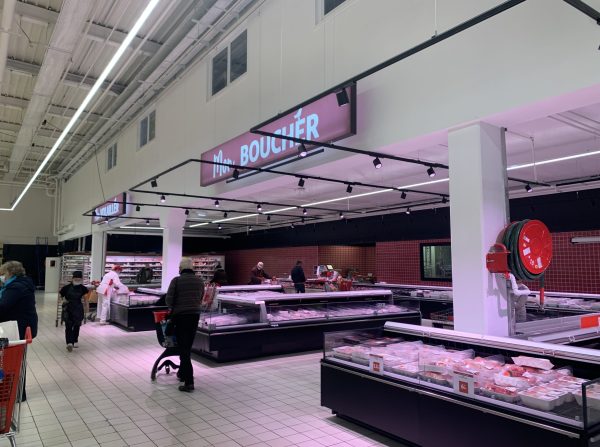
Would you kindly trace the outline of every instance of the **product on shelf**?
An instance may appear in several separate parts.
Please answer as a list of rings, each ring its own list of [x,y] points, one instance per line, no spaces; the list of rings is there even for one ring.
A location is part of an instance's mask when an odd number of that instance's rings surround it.
[[[77,254],[64,254],[61,259],[61,284],[67,284],[72,278],[73,271],[81,271],[83,275],[83,280],[86,285],[90,282],[91,268],[91,255],[84,253]]]
[[[152,256],[148,255],[144,256],[134,255],[110,255],[106,257],[105,272],[110,271],[114,265],[119,265],[123,268],[119,274],[119,278],[123,284],[138,284],[138,275],[143,268],[146,271],[151,270],[152,274],[152,279],[151,284],[160,283],[162,276],[162,258],[159,256]]]

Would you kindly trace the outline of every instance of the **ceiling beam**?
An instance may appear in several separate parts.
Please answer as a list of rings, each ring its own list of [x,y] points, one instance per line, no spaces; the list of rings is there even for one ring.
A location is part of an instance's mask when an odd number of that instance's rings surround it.
[[[18,134],[21,127],[21,123],[15,123],[4,121],[0,121],[0,131],[7,131],[13,133]],[[60,135],[60,131],[58,130],[39,128],[35,133],[36,136],[52,138],[56,139]],[[80,139],[84,136],[79,134],[74,136],[75,139]]]
[[[29,100],[21,98],[3,95],[0,95],[0,105],[4,105],[4,106],[22,110],[26,110],[29,104]],[[63,118],[70,118],[75,114],[76,109],[69,108],[57,105],[50,105],[47,112],[50,115]],[[95,122],[102,118],[101,115],[94,113],[88,115],[88,112],[84,112],[82,116],[86,117],[86,121]]]
[[[23,73],[28,75],[37,76],[42,66],[36,64],[9,58],[6,63],[6,68],[13,71]],[[90,88],[97,82],[95,78],[77,73],[67,73],[64,77],[63,82],[69,84],[79,87]],[[118,95],[123,92],[126,87],[125,85],[114,83],[111,87],[110,85],[110,81],[107,80],[103,82],[102,88],[107,89],[110,86],[110,91],[112,93]]]
[[[59,12],[20,1],[18,1],[15,8],[15,15],[31,19],[37,22],[44,22],[50,24],[55,24],[59,16]],[[127,33],[119,30],[114,30],[110,27],[92,23],[89,28],[86,38],[98,41],[106,41],[115,46],[119,46],[127,36]],[[154,55],[161,47],[160,43],[150,40],[146,40],[142,45],[141,52],[147,55]],[[130,44],[131,48],[135,48],[142,42],[143,38],[136,36]],[[3,7],[3,0],[0,0]]]

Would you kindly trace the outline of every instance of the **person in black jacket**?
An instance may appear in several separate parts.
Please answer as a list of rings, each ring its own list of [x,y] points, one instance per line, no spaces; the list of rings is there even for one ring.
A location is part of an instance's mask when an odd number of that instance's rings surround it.
[[[17,322],[19,331],[19,335],[21,339],[25,338],[26,327],[30,327],[32,337],[35,338],[38,330],[38,317],[36,309],[35,296],[35,287],[33,282],[29,277],[25,276],[25,270],[20,262],[16,261],[9,261],[0,266],[0,281],[3,285],[0,289],[0,322],[13,321]],[[23,391],[19,401],[26,402],[25,381],[24,376]]]
[[[185,383],[179,387],[179,391],[190,392],[194,390],[193,367],[191,361],[191,350],[198,326],[200,316],[202,299],[204,294],[204,284],[201,278],[197,277],[193,270],[193,259],[184,257],[180,263],[180,276],[174,278],[169,286],[165,301],[171,309],[171,318],[175,326],[175,335],[180,355],[180,365],[177,377]]]
[[[264,267],[264,262],[258,262],[256,266],[251,269],[250,276],[250,280],[249,285],[259,285],[265,280],[270,278],[269,274],[265,272]]]
[[[294,284],[295,289],[296,293],[305,293],[305,285],[306,279],[302,264],[302,261],[298,260],[295,266],[291,272],[291,278]]]
[[[72,277],[72,281],[61,289],[59,293],[63,300],[66,345],[69,352],[72,352],[73,348],[77,348],[79,333],[81,324],[84,318],[84,310],[82,301],[84,296],[88,293],[88,289],[83,284],[83,277],[81,271],[74,271]]]
[[[228,281],[226,272],[225,271],[222,267],[220,263],[216,266],[213,277],[211,281],[211,282],[220,285],[218,286],[223,286],[228,285]]]
[[[0,322],[12,321],[16,321],[18,325],[20,338],[24,339],[25,335],[25,331],[28,326],[31,329],[32,337],[36,337],[38,328],[38,319],[35,300],[35,287],[33,282],[30,277],[25,276],[25,270],[20,262],[16,261],[9,261],[0,266],[0,280],[3,284],[0,290]]]

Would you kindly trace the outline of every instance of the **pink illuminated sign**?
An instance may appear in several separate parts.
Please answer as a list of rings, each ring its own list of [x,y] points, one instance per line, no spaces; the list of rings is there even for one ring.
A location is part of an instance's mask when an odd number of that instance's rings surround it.
[[[335,92],[330,94],[300,108],[295,111],[264,126],[260,130],[284,136],[315,141],[331,142],[342,139],[355,134],[355,115],[356,107],[354,87],[346,89],[348,93],[349,103],[339,107]],[[297,155],[296,148],[298,144],[292,141],[268,136],[263,136],[247,132],[224,143],[202,154],[201,159],[206,161],[252,167],[262,167]],[[201,166],[201,186],[207,186],[232,177],[233,169],[228,166],[204,163]]]
[[[122,216],[126,214],[126,207],[127,197],[126,193],[122,193],[110,199],[106,202],[102,204],[95,208],[96,216],[92,216],[92,223],[96,224],[116,217]]]

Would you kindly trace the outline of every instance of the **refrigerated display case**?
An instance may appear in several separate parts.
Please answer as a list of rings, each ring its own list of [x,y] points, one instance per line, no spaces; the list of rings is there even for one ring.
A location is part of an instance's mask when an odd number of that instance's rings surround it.
[[[193,349],[196,352],[219,361],[224,361],[290,352],[318,349],[323,346],[323,333],[327,331],[379,327],[386,321],[401,321],[420,325],[420,313],[405,302],[395,300],[390,290],[381,290],[294,294],[285,294],[272,290],[253,292],[247,290],[220,292],[216,298],[216,305],[214,309],[201,315],[199,326]]]
[[[335,414],[422,447],[446,445],[496,447],[537,445],[593,447],[600,444],[600,352],[583,348],[542,343],[389,322],[379,331],[344,331],[325,334],[324,354],[321,363],[321,403]]]
[[[155,330],[153,312],[168,309],[164,302],[165,291],[149,288],[138,288],[135,293],[122,294],[118,294],[111,300],[110,311],[110,322],[120,327],[133,332]]]

